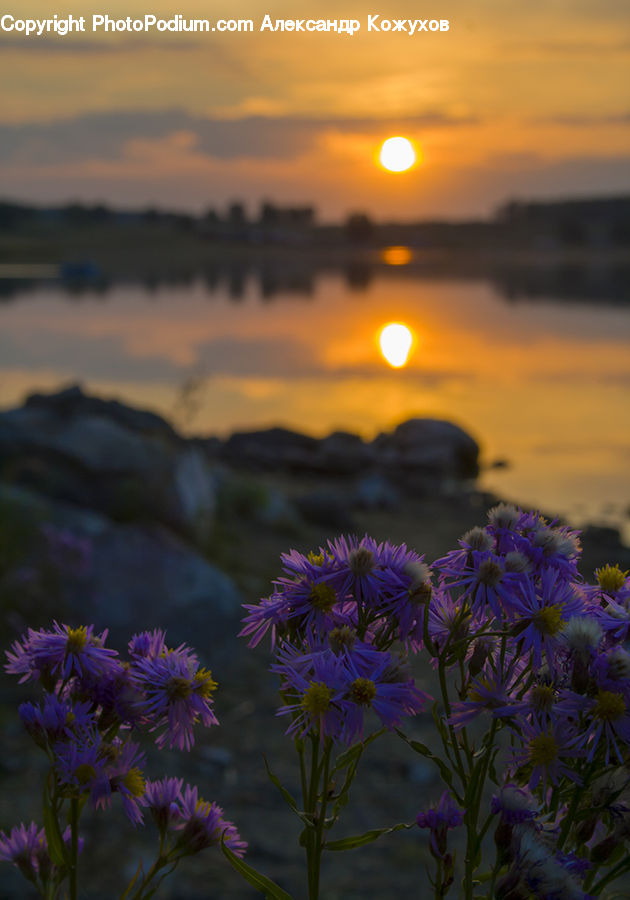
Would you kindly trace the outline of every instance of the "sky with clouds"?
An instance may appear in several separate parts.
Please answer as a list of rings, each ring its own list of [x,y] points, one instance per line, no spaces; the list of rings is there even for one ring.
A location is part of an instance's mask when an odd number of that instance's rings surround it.
[[[487,215],[508,198],[578,196],[627,192],[630,184],[630,16],[627,0],[443,0],[426,5],[400,0],[386,0],[374,5],[353,0],[295,5],[244,0],[240,3],[154,0],[149,6],[134,0],[103,5],[71,1],[57,10],[41,0],[27,0],[11,13],[22,18],[107,12],[112,18],[143,15],[254,19],[254,33],[44,35],[38,38],[0,32],[0,196],[45,203],[76,199],[128,206],[155,204],[199,211],[242,199],[253,213],[262,200],[316,205],[321,220],[337,219],[356,209],[384,218],[465,217]],[[275,18],[357,18],[363,27],[356,35],[259,32],[264,15]],[[374,163],[379,144],[390,134],[407,134],[421,148],[422,164],[404,175],[387,174]],[[393,19],[449,19],[449,33],[367,33],[368,14]]]

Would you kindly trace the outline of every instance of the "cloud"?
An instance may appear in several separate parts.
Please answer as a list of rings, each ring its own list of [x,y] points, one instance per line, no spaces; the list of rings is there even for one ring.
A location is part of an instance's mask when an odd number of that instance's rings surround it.
[[[63,120],[0,125],[0,161],[7,163],[15,162],[45,165],[84,159],[112,160],[123,157],[127,147],[135,141],[163,140],[175,133],[189,133],[194,135],[197,152],[214,159],[287,159],[305,152],[322,133],[332,131],[348,134],[403,127],[448,128],[471,124],[476,120],[464,117],[452,117],[434,111],[418,116],[401,119],[276,117],[252,116],[235,119],[226,119],[196,116],[174,109],[161,111],[121,111],[87,114]]]

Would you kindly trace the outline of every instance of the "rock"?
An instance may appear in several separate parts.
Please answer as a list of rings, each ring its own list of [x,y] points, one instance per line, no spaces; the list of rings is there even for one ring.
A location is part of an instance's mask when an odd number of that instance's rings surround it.
[[[209,539],[214,522],[217,503],[217,480],[204,455],[198,447],[190,446],[181,451],[175,459],[174,480],[176,490],[184,516],[194,531],[197,541],[204,543]]]
[[[172,440],[177,440],[178,436],[172,426],[158,414],[144,410],[139,410],[115,400],[106,400],[84,394],[79,385],[73,385],[59,392],[47,395],[36,393],[29,396],[25,402],[25,408],[48,410],[57,416],[66,417],[89,415],[96,415],[110,419],[130,430],[144,434],[160,436]]]
[[[337,431],[320,441],[317,450],[315,465],[323,474],[344,475],[354,474],[364,470],[373,464],[375,457],[374,448],[370,445],[365,443],[358,435],[341,431]]]
[[[317,439],[286,429],[278,427],[260,431],[234,433],[224,443],[220,454],[222,459],[231,464],[244,465],[258,469],[271,469],[284,468],[290,470],[307,470],[312,467],[316,451],[319,443]]]
[[[241,596],[231,579],[181,540],[161,526],[153,524],[120,524],[92,511],[87,512],[55,501],[43,505],[40,499],[25,491],[0,485],[0,506],[29,516],[35,527],[44,525],[43,517],[50,527],[90,544],[90,570],[80,580],[59,568],[55,576],[59,608],[77,622],[93,623],[99,630],[109,627],[113,644],[126,643],[135,631],[156,628],[167,628],[170,645],[187,641],[211,660],[218,658],[227,664],[240,649],[236,638],[241,614]],[[41,566],[41,554],[32,561],[35,566]]]
[[[426,418],[415,418],[402,423],[390,434],[381,434],[373,442],[377,463],[389,471],[405,473],[411,471],[430,473],[440,476],[451,475],[460,478],[475,478],[479,470],[479,447],[475,440],[458,426],[446,421]]]

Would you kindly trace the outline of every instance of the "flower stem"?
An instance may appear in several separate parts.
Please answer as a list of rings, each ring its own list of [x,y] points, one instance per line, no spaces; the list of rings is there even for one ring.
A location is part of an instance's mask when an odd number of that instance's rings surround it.
[[[71,846],[70,889],[70,900],[77,900],[78,896],[78,829],[79,807],[79,800],[73,797],[70,802]]]

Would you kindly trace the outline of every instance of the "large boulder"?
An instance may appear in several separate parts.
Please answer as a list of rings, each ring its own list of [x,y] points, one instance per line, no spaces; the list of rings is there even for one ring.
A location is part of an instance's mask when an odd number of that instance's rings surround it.
[[[171,532],[156,524],[116,523],[98,513],[41,498],[25,490],[0,484],[0,515],[18,525],[30,539],[21,541],[22,556],[14,554],[13,565],[0,570],[0,595],[3,609],[17,632],[27,625],[44,625],[53,617],[66,618],[75,623],[93,623],[99,631],[109,627],[113,644],[127,641],[135,631],[153,628],[167,628],[170,643],[189,642],[210,659],[219,658],[227,663],[238,650],[237,634],[241,615],[241,596],[232,579]]]
[[[436,476],[460,478],[475,478],[479,470],[479,447],[476,441],[464,430],[451,422],[428,418],[414,418],[400,424],[393,432],[379,435],[373,442],[378,465],[385,469],[402,473],[421,472]]]
[[[50,498],[97,510],[118,521],[157,521],[186,536],[202,541],[208,538],[215,510],[215,474],[207,455],[192,443],[179,438],[170,426],[156,414],[135,410],[119,403],[85,396],[78,387],[48,396],[32,395],[23,407],[0,414],[0,479],[33,489]]]

